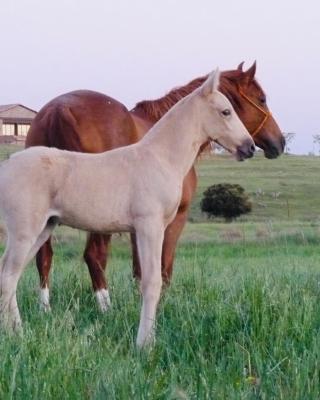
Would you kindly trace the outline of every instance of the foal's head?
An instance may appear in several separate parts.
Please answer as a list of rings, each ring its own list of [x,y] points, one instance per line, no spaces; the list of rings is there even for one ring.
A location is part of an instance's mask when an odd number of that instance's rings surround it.
[[[238,160],[242,160],[253,156],[255,149],[254,141],[241,121],[234,110],[230,102],[218,89],[220,78],[220,72],[217,70],[211,73],[207,79],[197,91],[197,96],[201,103],[201,114],[202,130],[207,140],[213,140],[235,155]]]

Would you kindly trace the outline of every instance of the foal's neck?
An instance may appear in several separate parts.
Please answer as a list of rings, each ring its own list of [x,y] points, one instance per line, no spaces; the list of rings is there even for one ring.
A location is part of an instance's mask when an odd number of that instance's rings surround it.
[[[150,150],[154,153],[155,157],[159,158],[168,165],[175,172],[183,179],[189,171],[195,160],[201,146],[206,140],[201,128],[200,108],[193,92],[178,103],[160,120],[154,125],[144,138],[140,141],[141,145]]]

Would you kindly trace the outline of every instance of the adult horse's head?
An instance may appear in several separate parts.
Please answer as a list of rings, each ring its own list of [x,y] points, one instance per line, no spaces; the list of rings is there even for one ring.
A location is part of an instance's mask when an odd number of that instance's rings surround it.
[[[235,111],[231,103],[226,96],[221,93],[218,89],[220,81],[220,72],[217,70],[211,73],[207,79],[194,95],[201,101],[201,108],[198,107],[201,113],[200,119],[201,121],[201,131],[203,132],[205,141],[212,140],[218,143],[233,154],[240,161],[253,156],[255,149],[255,143],[244,125]]]
[[[258,83],[255,78],[256,66],[256,62],[246,71],[243,71],[243,62],[238,66],[237,70],[226,71],[221,74],[220,89],[222,93],[226,95],[231,102],[233,106],[254,140],[255,144],[264,151],[265,156],[270,159],[278,157],[284,151],[285,140],[277,124],[268,108],[266,101],[266,95]]]

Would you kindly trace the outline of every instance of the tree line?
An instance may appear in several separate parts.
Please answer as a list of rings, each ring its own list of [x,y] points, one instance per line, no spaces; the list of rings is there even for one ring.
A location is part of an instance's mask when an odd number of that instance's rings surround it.
[[[292,132],[282,132],[282,133],[286,140],[285,150],[283,151],[287,154],[290,153],[291,148],[290,147],[292,143],[292,142],[296,135],[296,133]],[[316,151],[320,154],[320,134],[314,134],[313,136],[312,134],[314,148],[313,149],[312,153],[316,152],[315,151],[315,147],[316,147]]]

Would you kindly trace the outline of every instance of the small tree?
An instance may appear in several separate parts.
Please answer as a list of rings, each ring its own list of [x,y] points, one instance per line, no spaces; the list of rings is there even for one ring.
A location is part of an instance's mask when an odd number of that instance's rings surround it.
[[[289,145],[293,140],[296,135],[296,133],[292,132],[282,132],[282,133],[284,137],[286,142],[285,143],[285,153],[287,154],[289,153],[291,149],[290,149]]]
[[[313,142],[318,148],[318,153],[320,153],[320,134],[316,134],[314,135],[313,136]]]
[[[218,217],[222,217],[229,222],[243,214],[249,213],[252,209],[252,205],[247,194],[245,193],[244,188],[237,184],[223,183],[220,184],[212,185],[205,190],[200,204],[202,212],[206,213],[208,218]]]

